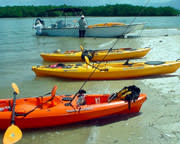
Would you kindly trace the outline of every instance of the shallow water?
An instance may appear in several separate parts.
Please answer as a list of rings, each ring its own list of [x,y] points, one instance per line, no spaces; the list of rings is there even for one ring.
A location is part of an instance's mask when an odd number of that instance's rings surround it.
[[[48,64],[50,63],[45,62],[44,63],[39,55],[42,52],[51,52],[57,49],[66,50],[79,50],[79,44],[83,45],[87,49],[109,49],[117,40],[117,43],[114,48],[125,47],[139,48],[140,47],[150,47],[153,49],[143,58],[137,61],[154,60],[160,60],[165,61],[178,59],[180,54],[180,17],[138,17],[135,22],[146,22],[145,29],[135,34],[137,35],[131,34],[127,39],[105,38],[87,38],[81,39],[77,38],[53,37],[36,37],[35,33],[32,29],[33,18],[7,19],[0,19],[1,26],[0,31],[0,89],[1,93],[0,98],[11,98],[13,94],[12,92],[11,83],[14,82],[20,87],[20,95],[17,97],[25,97],[40,96],[50,91],[54,84],[59,87],[57,94],[75,94],[84,82],[85,81],[76,81],[47,77],[36,77],[30,68],[34,65]],[[88,81],[84,88],[89,93],[110,93],[118,91],[125,86],[132,85],[134,84],[140,87],[142,91],[148,94],[148,99],[144,104],[141,110],[141,114],[124,120],[123,118],[115,118],[114,122],[110,117],[110,122],[101,126],[97,126],[103,122],[101,121],[92,121],[65,126],[50,128],[26,130],[23,133],[23,139],[18,143],[28,143],[33,141],[33,144],[54,143],[64,143],[92,144],[96,143],[100,144],[105,143],[156,143],[173,143],[179,141],[178,131],[177,127],[179,127],[178,123],[179,114],[177,114],[177,107],[180,103],[179,99],[180,95],[179,85],[180,79],[180,69],[176,72],[166,76],[141,78],[139,79],[100,81]],[[88,23],[90,24],[106,22],[123,22],[128,23],[132,21],[133,17],[113,17],[109,18],[103,17],[88,17]],[[55,21],[59,18],[46,18],[50,22]],[[0,140],[4,132],[0,131]],[[173,117],[169,116],[169,112],[173,114]],[[73,17],[68,21],[71,21],[75,18]],[[165,140],[167,136],[168,141]]]

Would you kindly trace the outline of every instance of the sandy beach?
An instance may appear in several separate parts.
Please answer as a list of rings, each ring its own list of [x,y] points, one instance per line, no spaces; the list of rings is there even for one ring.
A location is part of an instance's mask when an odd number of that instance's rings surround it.
[[[140,114],[136,116],[132,117],[121,117],[119,121],[117,121],[101,126],[94,126],[91,131],[91,134],[87,143],[88,144],[120,144],[124,143],[133,144],[175,144],[180,143],[180,124],[179,122],[180,118],[180,114],[178,109],[180,108],[180,92],[179,88],[180,80],[180,69],[177,72],[170,75],[162,76],[157,76],[139,79],[131,81],[126,81],[124,80],[120,83],[125,83],[131,85],[132,83],[140,87],[142,92],[147,94],[148,98],[146,102],[143,105]],[[146,46],[150,45],[152,48],[151,52],[146,56],[145,60],[176,60],[180,53],[180,35],[174,36],[157,36],[150,38],[142,37],[138,39]]]

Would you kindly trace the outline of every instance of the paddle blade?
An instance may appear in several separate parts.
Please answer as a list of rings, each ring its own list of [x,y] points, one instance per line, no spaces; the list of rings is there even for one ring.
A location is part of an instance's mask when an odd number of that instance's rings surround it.
[[[15,93],[16,92],[18,94],[19,94],[19,90],[18,86],[14,83],[12,83],[12,87]]]
[[[56,93],[56,91],[58,87],[55,85],[52,90],[51,93],[51,97],[54,98]]]
[[[20,140],[22,137],[22,131],[19,129],[20,128],[15,125],[13,123],[12,125],[8,127],[4,135],[3,142],[3,144],[13,144]]]
[[[89,65],[90,63],[89,59],[86,55],[84,58],[85,58],[85,62]]]
[[[85,50],[84,49],[82,45],[80,45],[80,46],[81,51]]]

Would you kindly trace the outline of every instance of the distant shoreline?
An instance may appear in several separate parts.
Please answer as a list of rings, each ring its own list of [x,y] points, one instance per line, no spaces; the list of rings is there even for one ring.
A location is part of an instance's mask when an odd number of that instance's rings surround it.
[[[48,11],[48,10],[60,8],[78,8],[82,9],[82,12],[80,13],[75,13],[71,12],[67,13],[66,12],[67,16],[75,16],[83,14],[86,16],[93,16],[100,17],[104,16],[115,17],[125,17],[144,16],[176,16],[180,15],[180,11],[171,7],[160,7],[154,8],[156,7],[151,7],[135,6],[127,4],[117,4],[115,5],[109,5],[103,6],[89,7],[85,6],[81,7],[75,7],[63,5],[61,6],[12,6],[0,7],[0,12],[1,10],[0,17],[1,18],[11,18],[30,17],[55,17],[64,15],[65,14],[61,11],[46,12]]]

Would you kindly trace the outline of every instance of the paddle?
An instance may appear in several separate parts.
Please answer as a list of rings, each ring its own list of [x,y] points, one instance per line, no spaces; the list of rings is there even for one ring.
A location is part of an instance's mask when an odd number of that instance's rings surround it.
[[[99,67],[91,64],[90,63],[89,59],[86,55],[84,58],[85,58],[85,61],[87,65],[92,67],[93,68],[97,69],[101,71],[108,71],[108,69],[103,69],[97,68]]]
[[[19,89],[15,83],[12,83],[12,87],[14,91],[13,103],[12,112],[11,122],[11,126],[8,127],[4,135],[3,142],[3,144],[13,144],[20,140],[22,137],[22,132],[19,127],[15,125],[15,111],[16,99],[16,95],[19,94]]]
[[[82,45],[80,45],[80,48],[83,53],[84,49]]]
[[[85,59],[86,64],[91,66],[90,63],[89,58],[86,56],[84,57]]]

